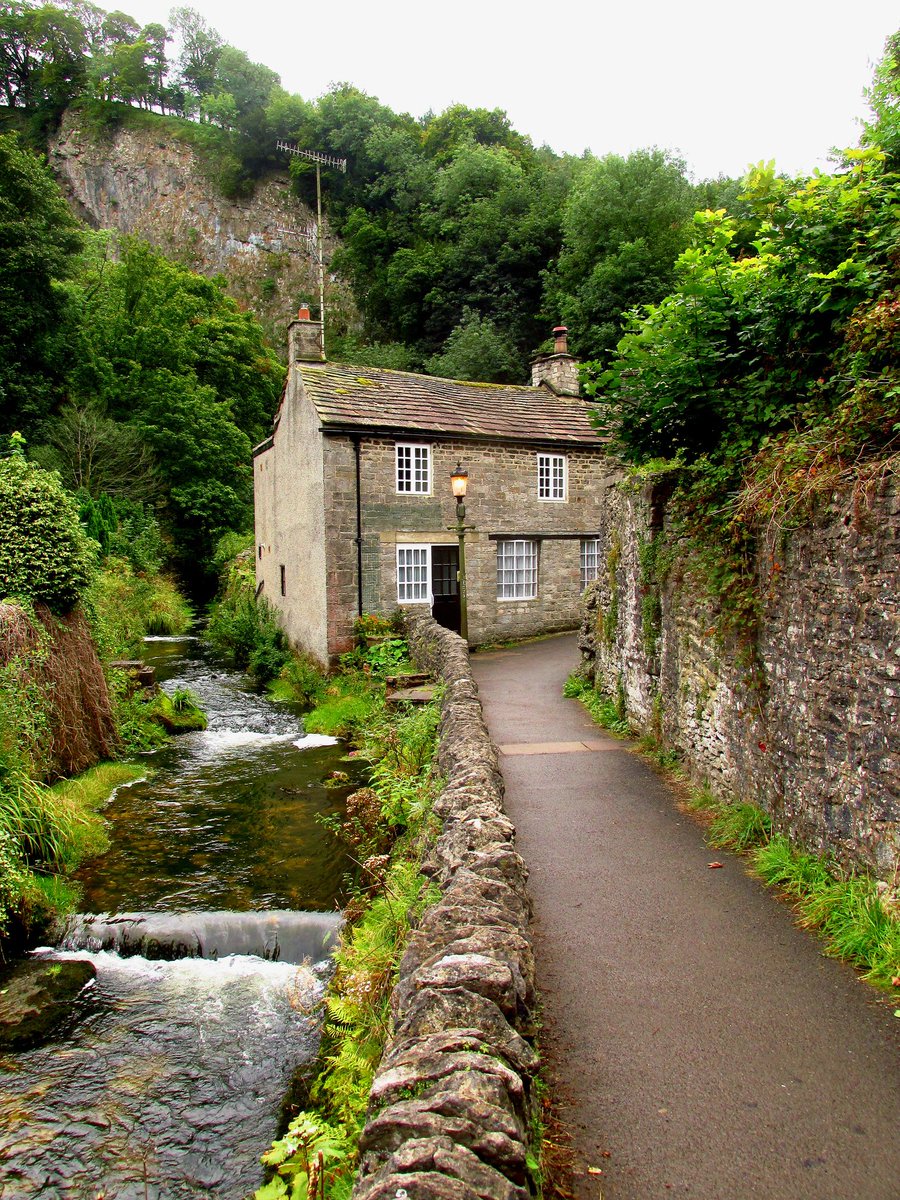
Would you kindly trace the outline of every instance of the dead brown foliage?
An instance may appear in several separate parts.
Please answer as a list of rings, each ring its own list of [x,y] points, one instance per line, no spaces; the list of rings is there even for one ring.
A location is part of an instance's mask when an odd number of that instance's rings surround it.
[[[48,715],[46,741],[38,749],[35,763],[46,782],[78,773],[115,754],[118,743],[112,707],[105,679],[85,617],[78,609],[62,617],[53,615],[45,606],[36,606],[35,619],[14,604],[0,604],[0,668],[12,665],[14,671],[21,671],[21,685],[35,684],[44,698]]]

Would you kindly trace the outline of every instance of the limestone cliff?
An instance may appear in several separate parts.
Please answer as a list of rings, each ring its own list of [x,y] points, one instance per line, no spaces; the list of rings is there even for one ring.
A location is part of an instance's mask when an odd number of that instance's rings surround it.
[[[316,301],[319,278],[310,243],[278,231],[314,226],[314,216],[292,193],[287,172],[262,179],[251,198],[225,199],[211,181],[190,141],[173,135],[170,123],[118,127],[101,137],[88,129],[77,112],[68,112],[48,148],[49,161],[74,210],[91,226],[139,236],[173,259],[202,274],[225,276],[229,294],[260,319],[277,348],[285,344],[287,324],[301,300]],[[350,303],[346,288],[333,276],[328,278],[329,310],[344,319]],[[326,262],[335,246],[326,229]]]

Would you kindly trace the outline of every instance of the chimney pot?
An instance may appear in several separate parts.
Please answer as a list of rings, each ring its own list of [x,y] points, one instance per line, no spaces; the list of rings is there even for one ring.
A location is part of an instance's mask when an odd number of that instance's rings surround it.
[[[303,304],[299,309],[297,319],[303,321],[310,321],[311,319],[310,310],[307,304]]]
[[[567,344],[567,327],[563,326],[558,326],[553,329],[555,341],[554,353],[560,354],[564,354],[568,353]]]

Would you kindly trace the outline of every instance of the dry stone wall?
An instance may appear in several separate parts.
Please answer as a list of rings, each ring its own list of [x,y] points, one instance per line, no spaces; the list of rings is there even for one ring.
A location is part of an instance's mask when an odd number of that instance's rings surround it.
[[[674,543],[662,497],[610,487],[604,522],[601,578],[587,592],[580,640],[586,671],[599,688],[624,700],[632,724],[678,750],[691,776],[725,798],[753,801],[771,813],[777,826],[810,849],[832,852],[847,865],[863,866],[891,879],[900,860],[900,501],[896,486],[883,485],[870,495],[834,494],[812,523],[770,539],[760,552],[757,568],[764,601],[753,661],[747,643],[720,637],[719,613],[689,555]],[[669,540],[672,563],[661,587],[648,578],[646,546],[660,533]]]
[[[515,849],[515,829],[502,809],[503,784],[495,748],[486,729],[464,642],[423,613],[406,612],[407,633],[416,660],[445,684],[437,765],[446,782],[435,807],[443,827],[424,869],[439,886],[442,899],[425,913],[406,950],[392,1000],[393,1032],[372,1088],[367,1122],[360,1141],[361,1165],[354,1193],[356,1200],[447,1198],[451,1200],[525,1200],[530,1193],[526,1157],[534,1102],[533,1083],[538,1061],[533,1045],[535,1004],[533,960],[528,930],[530,914],[525,865]]]

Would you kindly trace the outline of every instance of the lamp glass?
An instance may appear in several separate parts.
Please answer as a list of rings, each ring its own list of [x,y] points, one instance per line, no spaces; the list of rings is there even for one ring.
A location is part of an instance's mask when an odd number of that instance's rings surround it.
[[[467,472],[458,465],[456,469],[451,475],[451,487],[453,496],[458,499],[465,498],[467,490],[467,482],[468,476]]]

